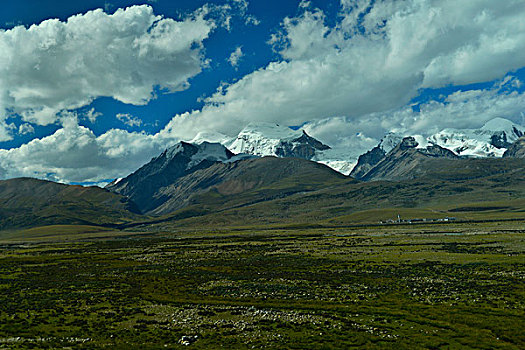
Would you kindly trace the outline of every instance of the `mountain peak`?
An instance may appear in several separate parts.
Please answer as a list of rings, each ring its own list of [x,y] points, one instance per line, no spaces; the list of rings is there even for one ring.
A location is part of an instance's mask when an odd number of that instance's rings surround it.
[[[307,159],[311,159],[319,152],[331,148],[310,136],[303,130],[294,130],[288,127],[273,123],[259,122],[261,123],[250,123],[242,130],[228,148],[235,153],[245,153],[260,156],[294,157]]]
[[[403,150],[412,148],[416,148],[419,144],[414,137],[410,136],[409,137],[405,137],[398,146],[399,148]]]
[[[276,123],[260,122],[251,122],[238,134],[238,138],[244,135],[258,135],[264,137],[268,139],[273,139],[286,140],[296,138],[301,136],[302,132],[298,130],[294,130],[286,126],[281,125]]]
[[[401,180],[413,178],[416,175],[426,171],[424,164],[426,160],[434,158],[440,158],[455,159],[459,157],[453,152],[438,145],[422,145],[412,136],[408,136],[403,138],[391,151],[387,153],[382,149],[380,144],[368,152],[359,157],[358,163],[352,171],[350,175],[356,179],[368,181],[375,180]]]
[[[204,160],[215,161],[226,161],[235,155],[226,148],[226,147],[219,143],[213,143],[204,141],[199,144],[194,144],[183,141],[180,141],[179,143],[165,150],[160,156],[170,160],[179,155],[184,155],[191,158],[193,160],[188,165],[190,168],[199,162]]]
[[[402,141],[403,137],[403,136],[400,135],[393,132],[390,132],[384,136],[381,140],[378,146],[380,148],[386,153],[388,153],[393,149]]]
[[[218,143],[203,142],[197,145],[182,141],[177,144],[167,149],[160,155],[149,162],[136,171],[120,181],[109,184],[107,188],[112,191],[123,195],[128,196],[144,210],[146,211],[158,205],[162,198],[151,199],[153,189],[167,185],[171,183],[176,179],[203,168],[206,168],[216,163],[226,162],[235,155],[226,148]]]

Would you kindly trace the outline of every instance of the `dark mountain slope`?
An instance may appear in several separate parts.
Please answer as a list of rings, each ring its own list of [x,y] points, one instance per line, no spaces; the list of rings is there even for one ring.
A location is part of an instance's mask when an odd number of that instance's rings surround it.
[[[503,156],[505,158],[525,158],[525,136],[524,136],[520,138],[507,149]]]
[[[241,195],[221,196],[218,189],[207,192],[193,198],[186,207],[170,215],[158,228],[169,230],[172,227],[211,226],[215,225],[240,226],[251,224],[284,223],[316,223],[365,210],[401,208],[443,210],[442,214],[436,213],[440,218],[448,215],[457,216],[453,213],[448,214],[446,210],[473,205],[483,206],[483,202],[499,202],[502,208],[525,198],[525,159],[441,159],[426,159],[428,172],[424,176],[414,179],[401,181],[345,182],[334,181],[331,185],[312,186],[311,190],[290,193],[286,196],[267,197],[263,200],[249,202],[261,193],[257,191],[247,191]],[[523,202],[519,208],[509,209],[514,210],[517,217],[523,217],[525,210]],[[236,198],[241,198],[244,205],[237,205]]]
[[[377,146],[371,150],[360,156],[359,155],[358,161],[355,167],[351,170],[350,176],[357,179],[361,179],[366,176],[367,173],[383,159],[385,158],[386,154],[384,150],[381,147]]]
[[[164,203],[166,199],[162,196],[156,195],[159,189],[172,184],[179,178],[188,175],[195,171],[209,167],[218,162],[230,159],[234,155],[222,145],[204,142],[202,145],[195,145],[183,142],[166,150],[160,155],[136,171],[120,181],[109,184],[106,188],[111,191],[128,197],[137,204],[140,210],[145,213],[153,210]]]
[[[433,170],[428,167],[428,160],[435,159],[458,159],[459,157],[449,150],[436,145],[429,146],[421,149],[415,148],[419,145],[413,137],[407,137],[384,157],[380,161],[373,165],[373,162],[367,162],[369,170],[365,172],[367,167],[358,165],[358,169],[353,174],[356,178],[366,181],[388,180],[395,181],[406,180],[421,177]],[[360,158],[362,161],[367,159]]]
[[[316,139],[310,136],[303,130],[302,136],[290,141],[282,141],[280,147],[276,151],[276,155],[280,157],[294,157],[306,159],[312,159],[315,155],[317,151],[322,151],[330,149],[330,147],[322,143]]]
[[[29,178],[18,178],[0,182],[0,229],[39,226],[55,224],[91,224],[95,225],[128,222],[139,217],[137,207],[126,198],[97,187],[91,187],[73,186]]]
[[[261,158],[242,160],[229,163],[217,163],[205,169],[201,169],[178,179],[173,184],[159,189],[154,196],[154,202],[159,198],[163,199],[164,203],[148,213],[157,215],[165,214],[195,203],[201,203],[218,209],[226,207],[239,206],[286,196],[297,193],[309,191],[338,184],[354,182],[343,175],[321,164],[298,158],[287,158],[265,157]]]

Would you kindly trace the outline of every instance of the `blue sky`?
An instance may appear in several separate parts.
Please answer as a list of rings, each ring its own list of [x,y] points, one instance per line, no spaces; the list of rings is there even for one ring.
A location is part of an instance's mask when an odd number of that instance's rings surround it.
[[[502,117],[520,125],[524,123],[525,55],[525,5],[522,1],[497,2],[486,0],[473,0],[468,2],[420,0],[394,1],[390,0],[266,1],[261,0],[101,1],[21,0],[4,4],[0,15],[0,143],[0,177],[31,176],[67,182],[96,182],[125,175],[168,146],[180,140],[190,140],[203,131],[211,138],[233,137],[250,122],[275,122],[290,126],[301,125],[311,134],[335,148],[352,150],[350,158],[374,145],[388,132],[429,135],[445,128],[478,128],[493,118]]]

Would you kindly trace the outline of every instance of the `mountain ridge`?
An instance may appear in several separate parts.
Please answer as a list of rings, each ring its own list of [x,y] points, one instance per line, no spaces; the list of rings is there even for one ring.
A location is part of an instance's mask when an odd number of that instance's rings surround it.
[[[515,143],[510,146],[504,154],[503,157],[506,158],[525,158],[525,136],[520,137]]]
[[[56,224],[75,224],[104,225],[122,222],[129,222],[138,218],[139,211],[135,204],[127,198],[98,187],[85,187],[77,185],[69,185],[31,178],[17,178],[0,181],[0,229],[16,227],[27,227]]]
[[[425,159],[438,158],[458,159],[459,157],[453,152],[437,145],[431,145],[424,148],[417,148],[419,144],[414,137],[405,137],[402,141],[389,152],[385,154],[383,150],[377,147],[368,153],[359,158],[360,163],[355,167],[350,176],[363,181],[392,180],[396,181],[414,178],[419,176],[426,171],[425,166]]]
[[[164,199],[161,197],[153,197],[158,188],[169,185],[176,179],[184,176],[199,169],[208,167],[217,162],[226,161],[236,156],[223,146],[217,143],[212,143],[204,142],[200,145],[196,145],[185,142],[181,142],[176,145],[167,149],[158,156],[153,159],[128,176],[108,184],[105,188],[111,191],[128,197],[137,204],[143,213],[151,210],[158,206]]]

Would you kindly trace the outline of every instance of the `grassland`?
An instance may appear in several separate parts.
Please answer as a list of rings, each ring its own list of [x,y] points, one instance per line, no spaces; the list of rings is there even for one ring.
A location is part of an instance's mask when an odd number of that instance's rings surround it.
[[[186,347],[198,349],[229,348],[329,349],[334,348],[443,348],[518,349],[525,346],[525,220],[470,223],[367,226],[356,227],[220,228],[193,230],[181,228],[170,232],[116,232],[102,228],[57,226],[24,231],[25,240],[12,233],[0,237],[0,348],[158,349]]]

